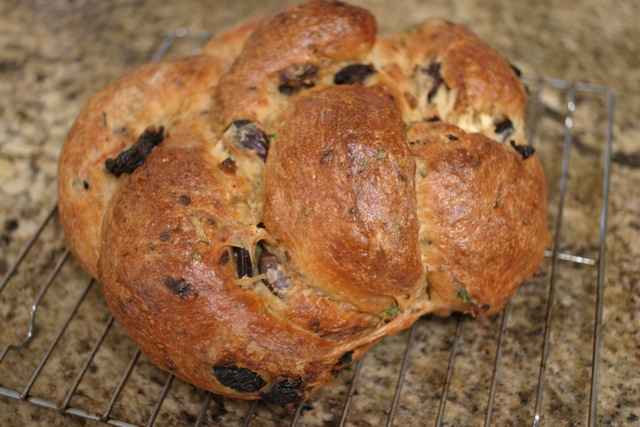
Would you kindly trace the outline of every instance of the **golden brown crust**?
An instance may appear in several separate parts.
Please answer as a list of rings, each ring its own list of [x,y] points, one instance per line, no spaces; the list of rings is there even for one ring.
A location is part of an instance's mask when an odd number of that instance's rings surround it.
[[[537,155],[526,159],[511,147],[493,141],[481,134],[469,134],[455,126],[442,123],[420,123],[408,130],[412,152],[415,156],[417,165],[416,190],[418,194],[418,213],[421,225],[420,240],[423,256],[426,262],[430,296],[435,305],[434,310],[442,314],[458,311],[486,317],[501,311],[521,283],[532,276],[542,263],[545,249],[549,242],[546,214],[547,210],[547,189],[541,164]]]
[[[59,183],[60,215],[71,248],[85,268],[98,279],[113,314],[153,363],[185,380],[219,394],[284,404],[300,402],[385,336],[407,327],[425,313],[448,314],[455,310],[481,317],[501,311],[518,286],[539,268],[549,237],[546,212],[546,184],[541,163],[526,144],[523,127],[525,106],[524,89],[511,67],[499,54],[466,28],[434,19],[405,33],[376,39],[376,22],[368,11],[336,1],[314,0],[238,26],[209,42],[198,56],[147,64],[108,86],[89,101],[70,131],[60,161]],[[106,174],[105,161],[138,146],[153,141],[144,153],[144,163]]]
[[[430,19],[415,27],[405,41],[413,61],[427,65],[439,64],[439,71],[444,84],[450,89],[457,92],[453,106],[451,121],[455,121],[462,114],[469,114],[473,112],[481,112],[492,115],[522,117],[526,108],[526,93],[516,73],[505,59],[494,49],[465,26],[438,19]]]
[[[209,95],[221,75],[221,59],[208,56],[199,56],[180,60],[171,60],[143,65],[111,83],[91,98],[81,112],[67,135],[59,160],[58,193],[58,205],[60,217],[70,248],[81,264],[93,277],[97,277],[97,263],[102,219],[113,194],[120,180],[105,171],[105,161],[109,158],[114,158],[121,152],[132,145],[148,126],[163,127],[167,129],[179,127],[200,126],[207,122],[206,113],[210,110]]]
[[[142,349],[155,364],[198,386],[220,393],[242,398],[291,399],[287,403],[295,402],[326,381],[345,364],[339,359],[349,352],[349,359],[357,357],[379,337],[367,337],[381,322],[380,318],[357,312],[315,293],[286,267],[284,271],[292,282],[269,291],[264,284],[262,275],[240,277],[233,259],[233,250],[240,247],[239,236],[252,236],[255,241],[273,241],[268,230],[256,226],[260,216],[246,204],[251,198],[245,176],[230,174],[219,167],[222,160],[217,150],[197,132],[178,131],[164,141],[149,158],[117,191],[106,215],[99,266],[102,289],[114,315]],[[251,391],[238,391],[221,384],[214,370],[215,366],[231,366],[251,371],[260,378],[261,387]],[[299,386],[288,396],[270,396],[274,388],[283,381],[299,381]],[[255,255],[256,245],[245,244],[246,248]],[[403,319],[394,330],[406,325]]]
[[[168,128],[191,126],[195,120],[198,126],[211,126],[206,113],[211,109],[210,98],[223,72],[229,68],[242,48],[246,39],[260,21],[256,18],[233,28],[209,40],[197,57],[168,60],[142,65],[110,83],[89,99],[68,133],[59,160],[58,193],[58,209],[70,248],[80,263],[93,277],[97,277],[100,230],[106,208],[119,182],[115,177],[104,170],[105,161],[109,158],[114,158],[125,149],[130,147],[149,125]]]
[[[100,263],[103,291],[115,316],[153,362],[200,387],[241,397],[259,396],[258,392],[241,394],[220,386],[215,377],[214,366],[229,364],[258,372],[265,383],[283,381],[287,375],[310,382],[309,355],[315,355],[322,364],[322,356],[331,353],[334,344],[296,326],[287,319],[271,315],[269,307],[260,293],[255,292],[253,282],[236,280],[232,251],[234,232],[239,232],[236,222],[257,224],[250,212],[234,206],[235,188],[246,188],[241,177],[227,174],[218,167],[219,162],[207,151],[207,141],[196,133],[182,133],[170,137],[158,147],[143,168],[135,172],[116,194],[106,218]],[[282,373],[274,378],[264,373]],[[296,362],[303,368],[294,370]],[[231,217],[228,211],[234,211],[236,216]]]
[[[227,124],[235,120],[250,120],[266,125],[270,118],[277,116],[278,107],[290,94],[313,85],[323,77],[323,67],[328,63],[360,60],[369,52],[375,40],[376,22],[372,15],[366,10],[335,1],[315,0],[285,9],[259,24],[247,41],[230,71],[222,77],[216,95],[217,113],[221,122]]]
[[[327,293],[355,306],[359,310],[375,314],[390,306],[397,297],[414,293],[422,268],[417,238],[418,224],[414,186],[415,165],[407,147],[404,124],[393,101],[378,91],[358,85],[328,87],[294,99],[275,124],[275,142],[265,172],[265,226],[291,254],[290,263],[310,281]]]

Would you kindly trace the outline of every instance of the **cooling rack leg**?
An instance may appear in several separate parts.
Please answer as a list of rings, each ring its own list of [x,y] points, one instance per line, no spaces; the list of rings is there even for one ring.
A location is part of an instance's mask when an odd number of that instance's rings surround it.
[[[540,117],[541,104],[540,99],[541,95],[542,83],[543,83],[541,79],[536,79],[531,85],[536,89],[532,89],[533,94],[530,97],[528,110],[529,112],[529,127],[527,131],[528,137],[528,144],[533,147],[535,145],[537,129],[538,129],[538,124]]]
[[[341,415],[341,418],[339,423],[339,427],[344,427],[352,400],[354,395],[361,368],[366,354],[361,358],[360,358],[356,364],[352,381],[347,394]]]
[[[457,354],[457,350],[461,333],[462,315],[458,314],[457,317],[455,335],[450,355],[446,376],[439,407],[435,425],[437,427],[441,427],[444,415],[448,392],[455,364],[455,358]]]
[[[603,314],[604,292],[604,281],[608,208],[610,180],[611,152],[612,149],[614,112],[614,96],[612,92],[606,91],[607,103],[607,127],[605,147],[604,168],[604,179],[602,189],[602,203],[600,219],[600,228],[599,265],[597,280],[597,290],[592,362],[592,371],[588,426],[595,427],[597,416],[597,406],[599,381],[600,350],[601,346]]]
[[[258,400],[253,400],[250,405],[243,424],[243,427],[249,427],[256,409],[257,408]]]
[[[484,427],[489,427],[491,424],[491,420],[497,387],[502,354],[502,349],[504,341],[504,338],[508,321],[508,315],[510,310],[511,302],[510,300],[503,311],[502,316],[499,337],[497,346],[493,372],[490,389],[490,393],[485,419]]]
[[[400,372],[398,378],[395,392],[386,426],[388,427],[392,427],[396,412],[399,402],[404,381],[409,364],[410,355],[418,322],[415,322],[411,327],[407,341]]]
[[[540,366],[535,409],[533,419],[533,427],[539,426],[541,416],[546,367],[549,349],[552,314],[552,310],[555,293],[556,274],[559,256],[558,258],[560,238],[561,234],[564,203],[566,197],[570,151],[572,143],[571,131],[573,126],[573,121],[572,114],[575,109],[575,87],[572,83],[569,87],[567,107],[568,111],[565,121],[565,127],[563,150],[563,154],[561,174],[557,217],[553,245],[553,252],[547,308],[544,337]]]

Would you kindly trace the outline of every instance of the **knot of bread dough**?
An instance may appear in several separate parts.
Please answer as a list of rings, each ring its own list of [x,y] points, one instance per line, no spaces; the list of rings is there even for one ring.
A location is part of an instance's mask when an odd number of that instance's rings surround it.
[[[548,241],[546,184],[541,163],[524,136],[525,91],[514,68],[492,48],[465,27],[435,18],[390,37],[376,36],[376,21],[368,11],[341,2],[314,0],[244,24],[208,41],[199,55],[145,64],[111,83],[89,100],[69,132],[61,155],[58,181],[60,218],[72,252],[87,271],[98,280],[112,314],[152,362],[188,382],[222,395],[286,404],[299,403],[386,336],[408,327],[424,314],[448,315],[455,310],[481,317],[500,312],[519,286],[540,267]]]

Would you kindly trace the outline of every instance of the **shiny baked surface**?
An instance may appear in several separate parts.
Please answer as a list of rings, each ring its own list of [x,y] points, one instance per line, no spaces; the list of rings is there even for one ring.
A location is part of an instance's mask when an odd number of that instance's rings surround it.
[[[482,317],[500,312],[520,284],[539,270],[549,239],[547,224],[547,187],[540,161],[524,138],[525,91],[515,69],[485,42],[463,26],[435,19],[388,37],[376,37],[376,19],[364,9],[337,2],[311,1],[237,28],[206,46],[198,56],[147,64],[110,84],[90,100],[69,134],[60,158],[60,217],[74,255],[99,282],[113,314],[149,358],[160,367],[193,384],[223,395],[292,404],[304,399],[385,336],[408,327],[424,314],[460,311]]]

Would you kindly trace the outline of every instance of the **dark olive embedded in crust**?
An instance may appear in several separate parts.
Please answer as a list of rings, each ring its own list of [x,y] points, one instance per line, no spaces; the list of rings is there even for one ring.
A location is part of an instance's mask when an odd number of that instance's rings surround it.
[[[233,257],[236,264],[236,268],[238,279],[246,276],[251,276],[252,267],[250,255],[247,249],[239,247],[233,247]]]
[[[263,399],[269,403],[282,404],[299,403],[302,399],[298,393],[302,386],[302,379],[297,379],[295,380],[286,380],[277,384],[270,392],[262,394]]]
[[[353,356],[353,351],[349,351],[344,354],[344,355],[340,357],[339,362],[339,364],[348,364],[352,362]]]
[[[530,157],[535,153],[535,149],[533,147],[525,145],[519,145],[513,140],[510,141],[512,147],[522,155],[523,159],[525,159],[525,160]]]
[[[234,142],[240,147],[246,149],[255,151],[258,156],[265,162],[268,153],[269,141],[267,136],[257,124],[249,120],[236,120],[230,124],[230,125],[227,129],[233,131]]]
[[[197,297],[197,293],[187,281],[183,278],[175,279],[170,277],[166,277],[164,281],[164,286],[181,299],[186,299],[190,297]]]
[[[123,173],[129,174],[141,166],[142,166],[154,147],[160,144],[164,138],[164,128],[160,127],[156,130],[155,126],[149,126],[139,137],[132,147],[121,152],[115,159],[109,158],[105,161],[105,167],[108,172],[119,178]]]
[[[334,84],[351,84],[358,83],[362,84],[366,79],[370,75],[376,72],[375,68],[371,65],[363,64],[354,64],[346,67],[342,69],[335,75],[334,80]]]
[[[440,85],[443,81],[440,71],[441,67],[441,63],[434,62],[430,64],[429,68],[424,71],[428,74],[433,78],[433,82],[427,96],[428,101],[431,102],[433,97]]]
[[[282,268],[279,259],[273,254],[264,249],[263,248],[258,264],[258,269],[260,274],[265,274],[266,276],[262,281],[269,290],[277,296],[278,291],[288,287],[288,277],[283,274]]]
[[[259,391],[264,386],[265,382],[258,374],[248,369],[236,366],[236,365],[228,363],[214,366],[214,374],[217,380],[223,385],[241,393],[254,393]]]
[[[505,119],[495,125],[495,133],[501,137],[501,141],[505,141],[514,131],[514,127],[512,123],[509,119]]]
[[[313,64],[295,64],[288,67],[280,73],[280,84],[278,88],[281,93],[288,95],[292,95],[303,89],[313,87],[315,83],[319,69],[317,65]]]

